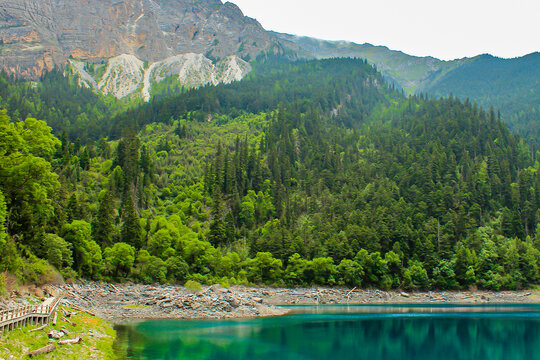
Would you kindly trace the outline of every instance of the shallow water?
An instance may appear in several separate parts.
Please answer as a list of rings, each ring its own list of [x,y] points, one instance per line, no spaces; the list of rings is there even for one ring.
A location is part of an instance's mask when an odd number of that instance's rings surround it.
[[[457,305],[385,305],[379,306],[293,306],[291,315],[266,319],[182,321],[173,320],[148,321],[118,327],[118,349],[130,359],[258,359],[262,360],[353,359],[417,359],[490,359],[525,359],[529,360],[540,359],[540,305],[469,306]]]

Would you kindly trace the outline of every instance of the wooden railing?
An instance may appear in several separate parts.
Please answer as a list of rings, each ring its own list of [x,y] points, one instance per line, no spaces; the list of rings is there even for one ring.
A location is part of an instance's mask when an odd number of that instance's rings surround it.
[[[38,305],[26,305],[11,309],[0,311],[0,333],[4,330],[12,330],[18,326],[25,325],[29,323],[34,324],[41,324],[43,325],[49,323],[56,310],[63,295],[62,293],[51,301],[46,301],[42,304]]]

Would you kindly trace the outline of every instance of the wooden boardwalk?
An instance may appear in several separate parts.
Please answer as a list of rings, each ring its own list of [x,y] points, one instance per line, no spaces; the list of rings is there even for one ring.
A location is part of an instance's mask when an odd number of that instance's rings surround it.
[[[45,300],[42,304],[36,305],[31,305],[23,306],[12,309],[0,311],[0,334],[2,334],[5,330],[8,331],[12,330],[20,326],[24,326],[28,324],[38,325],[44,325],[49,323],[55,314],[55,312],[63,295],[59,295],[59,296]]]

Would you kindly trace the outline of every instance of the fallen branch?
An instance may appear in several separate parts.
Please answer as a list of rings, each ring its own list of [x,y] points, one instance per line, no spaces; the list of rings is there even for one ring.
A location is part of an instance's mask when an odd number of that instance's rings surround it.
[[[59,340],[58,343],[59,345],[74,344],[78,343],[82,341],[82,339],[81,337],[77,337],[73,339],[71,339]]]
[[[89,314],[93,316],[97,316],[95,314],[89,311],[78,306],[72,304],[70,307],[76,310],[78,310]]]
[[[350,294],[355,291],[357,287],[355,287],[349,291],[346,295],[347,298],[349,298]]]
[[[70,324],[70,325],[74,326],[78,325],[74,322],[72,322],[66,317],[64,317],[64,320]]]
[[[29,330],[28,332],[33,332],[42,330],[46,327],[47,327],[48,324],[44,324],[46,325],[40,326],[40,327]]]
[[[56,349],[56,345],[55,344],[51,344],[41,348],[27,353],[27,356],[32,357],[40,354],[47,353],[54,351]]]

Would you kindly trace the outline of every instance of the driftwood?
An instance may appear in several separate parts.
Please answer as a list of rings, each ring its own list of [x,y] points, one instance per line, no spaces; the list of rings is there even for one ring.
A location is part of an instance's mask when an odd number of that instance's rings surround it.
[[[76,310],[78,310],[82,312],[88,313],[89,315],[96,316],[95,314],[89,311],[78,306],[72,304],[71,306],[70,304],[70,307]]]
[[[408,293],[402,292],[399,294],[404,297],[409,298],[410,296]]]
[[[71,321],[66,317],[64,317],[64,320],[70,324],[70,325],[74,326],[78,325],[76,323]]]
[[[55,344],[51,344],[41,348],[27,353],[27,356],[32,357],[40,354],[47,353],[54,351],[56,349],[56,345]]]
[[[65,335],[65,333],[61,331],[53,330],[52,330],[47,334],[49,338],[58,339],[59,339]]]
[[[42,330],[46,327],[47,327],[48,324],[44,324],[46,325],[40,326],[40,327],[29,330],[28,332],[33,332]]]
[[[78,343],[82,341],[82,339],[81,337],[77,337],[72,339],[59,340],[58,343],[59,345],[74,344]]]

